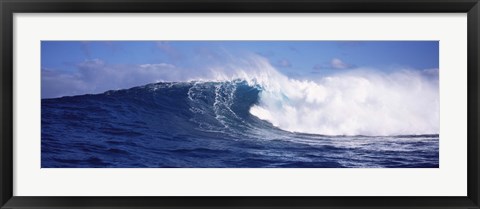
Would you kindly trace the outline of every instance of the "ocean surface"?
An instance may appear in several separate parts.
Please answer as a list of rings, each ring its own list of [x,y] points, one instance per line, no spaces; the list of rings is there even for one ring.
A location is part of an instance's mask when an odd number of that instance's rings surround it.
[[[114,90],[99,94],[83,95],[49,99],[42,99],[41,110],[41,168],[378,168],[439,168],[439,134],[394,134],[378,135],[316,133],[314,125],[304,132],[294,131],[301,127],[291,126],[318,116],[306,114],[278,124],[274,121],[275,117],[271,112],[264,112],[266,107],[282,106],[281,101],[293,103],[298,102],[281,96],[279,100],[260,107],[262,92],[266,91],[264,87],[241,80],[219,82],[195,81],[187,82],[163,82],[121,90]],[[361,126],[365,132],[369,133],[373,131]],[[281,128],[284,123],[293,128]],[[372,120],[378,119],[378,115],[371,115]],[[357,120],[355,124],[370,123]]]

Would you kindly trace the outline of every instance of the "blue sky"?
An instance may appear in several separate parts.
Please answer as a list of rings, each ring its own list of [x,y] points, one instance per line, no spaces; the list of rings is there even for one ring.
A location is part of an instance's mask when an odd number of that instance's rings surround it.
[[[437,69],[439,65],[439,43],[435,41],[171,41],[167,42],[157,41],[42,41],[41,52],[42,86],[42,98],[46,98],[89,93],[100,93],[107,90],[125,88],[148,83],[157,80],[168,80],[174,78],[182,78],[182,76],[172,77],[168,72],[177,72],[182,69],[183,74],[188,73],[201,75],[197,71],[213,65],[222,65],[244,56],[253,55],[263,57],[280,72],[290,77],[306,79],[359,68],[372,68],[386,72],[401,69],[423,70],[430,69]]]

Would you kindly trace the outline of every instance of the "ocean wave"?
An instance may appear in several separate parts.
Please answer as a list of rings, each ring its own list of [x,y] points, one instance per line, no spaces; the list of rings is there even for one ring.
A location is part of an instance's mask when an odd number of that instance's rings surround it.
[[[231,66],[229,70],[214,69],[213,78],[208,79],[182,82],[163,82],[122,90],[109,91],[98,95],[86,95],[81,97],[95,97],[95,99],[80,100],[83,104],[86,100],[100,102],[108,100],[122,107],[128,107],[128,110],[119,110],[112,108],[112,104],[92,105],[98,108],[107,108],[116,114],[120,111],[135,111],[140,119],[156,116],[160,122],[163,118],[176,118],[185,130],[195,129],[226,134],[233,136],[249,134],[276,134],[279,130],[291,132],[324,135],[354,135],[377,136],[439,134],[439,100],[438,81],[416,71],[405,70],[388,73],[371,70],[361,70],[324,77],[316,80],[302,80],[289,78],[280,73],[263,59],[255,59],[242,67]],[[66,97],[61,99],[74,99],[76,97]]]

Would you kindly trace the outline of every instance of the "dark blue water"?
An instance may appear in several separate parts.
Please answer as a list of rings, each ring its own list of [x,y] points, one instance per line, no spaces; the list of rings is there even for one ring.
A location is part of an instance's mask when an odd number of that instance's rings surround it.
[[[327,136],[287,132],[274,127],[269,123],[259,119],[249,113],[250,107],[258,102],[261,88],[238,81],[231,82],[207,82],[159,83],[124,90],[110,91],[95,95],[85,95],[52,99],[42,99],[41,168],[204,168],[208,167],[221,168],[231,167],[244,168],[282,167],[287,168],[335,168],[352,167],[435,168],[439,166],[438,135],[404,136]]]

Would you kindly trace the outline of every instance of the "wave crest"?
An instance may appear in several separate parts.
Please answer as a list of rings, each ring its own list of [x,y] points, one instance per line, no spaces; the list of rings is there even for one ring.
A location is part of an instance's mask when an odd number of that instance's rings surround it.
[[[231,67],[230,74],[220,73],[215,73],[217,80],[245,79],[250,85],[259,85],[261,89],[259,102],[251,107],[249,112],[260,119],[265,120],[285,131],[329,135],[406,135],[439,134],[439,93],[438,80],[418,71],[410,70],[403,70],[390,73],[385,73],[373,70],[356,70],[346,73],[325,77],[315,81],[309,80],[301,80],[288,78],[277,71],[265,60],[260,58],[255,58],[246,65]]]

